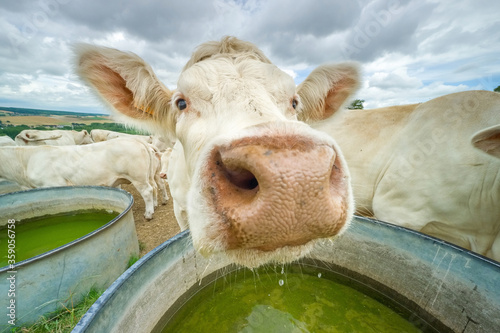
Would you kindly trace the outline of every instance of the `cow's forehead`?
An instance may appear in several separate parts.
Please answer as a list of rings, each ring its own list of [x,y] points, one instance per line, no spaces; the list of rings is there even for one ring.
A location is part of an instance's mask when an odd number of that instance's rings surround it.
[[[220,57],[211,59],[204,60],[195,64],[184,71],[179,78],[177,87],[179,91],[191,97],[198,97],[202,98],[219,94],[224,90],[233,89],[236,94],[243,85],[246,89],[241,90],[247,93],[253,87],[261,92],[264,91],[276,97],[287,96],[290,98],[295,93],[296,87],[292,77],[287,74],[274,65],[266,63],[251,58],[239,57]]]

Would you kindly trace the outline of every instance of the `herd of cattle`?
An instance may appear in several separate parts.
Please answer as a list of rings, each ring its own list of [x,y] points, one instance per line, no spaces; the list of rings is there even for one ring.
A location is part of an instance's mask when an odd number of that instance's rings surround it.
[[[15,141],[7,136],[0,137],[0,178],[17,183],[22,188],[26,189],[39,187],[85,185],[111,186],[115,187],[124,184],[132,183],[141,195],[145,203],[145,219],[153,218],[154,208],[160,203],[164,204],[168,200],[168,196],[165,183],[166,179],[166,168],[172,145],[169,141],[157,136],[150,136],[126,134],[106,130],[94,129],[89,133],[85,130],[80,131],[66,130],[43,131],[37,130],[24,130],[16,136]]]
[[[77,70],[79,75],[118,116],[130,124],[176,140],[163,167],[168,177],[176,217],[182,230],[189,228],[195,248],[203,254],[224,253],[235,262],[251,267],[270,262],[288,262],[306,255],[318,240],[341,234],[348,226],[354,213],[370,216],[432,235],[500,261],[500,94],[486,91],[473,91],[451,94],[419,104],[368,110],[348,110],[343,107],[360,85],[359,67],[353,63],[319,65],[298,87],[289,75],[278,69],[255,45],[228,36],[220,40],[199,45],[182,71],[175,90],[170,90],[160,82],[149,65],[137,55],[109,48],[83,44],[77,48]],[[147,202],[151,202],[161,165],[157,149],[147,141],[122,138],[86,145],[0,148],[0,177],[9,178],[27,187],[79,184],[92,172],[99,184],[113,186],[126,179],[134,184]],[[98,134],[74,133],[73,140],[82,144]],[[19,144],[39,143],[37,135],[19,137]],[[150,218],[154,207],[147,205],[146,217]],[[49,140],[70,140],[62,135]]]

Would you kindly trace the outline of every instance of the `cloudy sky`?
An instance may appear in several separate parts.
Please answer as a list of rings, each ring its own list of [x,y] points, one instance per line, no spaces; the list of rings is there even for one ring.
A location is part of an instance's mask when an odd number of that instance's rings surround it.
[[[77,41],[103,45],[134,52],[150,63],[161,80],[171,89],[175,88],[179,72],[197,45],[208,40],[217,40],[226,35],[232,35],[256,43],[276,65],[294,77],[297,85],[317,66],[322,63],[355,60],[361,64],[363,72],[363,86],[354,98],[365,99],[365,108],[421,102],[449,93],[475,89],[491,90],[500,85],[500,1],[496,0],[278,0],[105,0],[2,0],[0,6],[0,106],[5,106],[101,113],[109,113],[73,73],[71,62],[71,45]]]

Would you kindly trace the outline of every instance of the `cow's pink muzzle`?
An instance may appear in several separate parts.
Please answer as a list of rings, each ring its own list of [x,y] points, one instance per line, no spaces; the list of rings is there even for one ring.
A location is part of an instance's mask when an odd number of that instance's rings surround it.
[[[315,144],[312,139],[296,135],[252,137],[235,140],[231,144],[215,147],[211,152],[206,170],[203,174],[205,187],[204,194],[209,198],[220,221],[219,226],[213,229],[208,238],[222,240],[227,250],[238,249],[256,249],[264,251],[271,251],[281,247],[302,245],[314,239],[331,237],[339,233],[347,222],[349,205],[349,183],[343,166],[333,146],[326,144]]]

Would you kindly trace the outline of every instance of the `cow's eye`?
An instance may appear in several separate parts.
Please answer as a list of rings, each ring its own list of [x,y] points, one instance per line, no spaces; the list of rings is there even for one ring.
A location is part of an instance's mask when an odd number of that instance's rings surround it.
[[[293,99],[292,102],[292,106],[295,110],[296,109],[298,102],[296,99]]]
[[[179,110],[183,110],[186,109],[187,105],[186,101],[183,99],[178,99],[176,102],[176,104]]]

